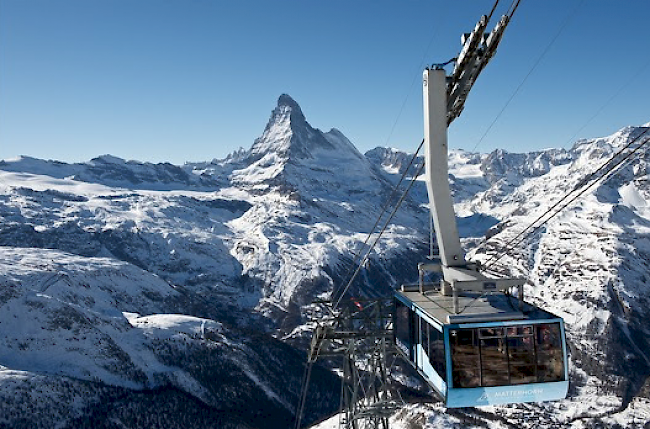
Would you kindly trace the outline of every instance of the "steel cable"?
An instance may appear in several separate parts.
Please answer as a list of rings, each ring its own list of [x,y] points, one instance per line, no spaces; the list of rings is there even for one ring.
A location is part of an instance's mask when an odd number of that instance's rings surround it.
[[[376,238],[368,250],[341,294],[334,304],[334,308],[338,307],[339,304],[345,294],[349,289],[364,265],[367,261],[372,251],[387,228],[401,205],[405,199],[408,193],[421,174],[425,164],[423,162],[422,164],[414,176],[398,202]]]
[[[613,155],[597,169],[578,181],[574,188],[557,201],[543,213],[506,244],[506,247],[508,245],[519,237],[550,212],[562,203],[565,199],[570,197],[571,194],[585,185],[594,177],[599,173],[607,168],[607,166],[611,163],[621,154],[641,138],[650,128],[633,139]],[[473,249],[475,251],[483,247],[488,242],[487,238],[480,242],[478,246]],[[490,263],[492,259],[487,262]]]
[[[513,16],[520,4],[521,0],[513,0],[509,9],[507,13],[507,15],[509,19]]]
[[[302,418],[303,413],[306,402],[307,394],[309,385],[309,381],[311,376],[311,372],[313,365],[313,361],[308,361],[306,365],[301,386],[301,392],[299,401],[299,405],[295,416],[296,422],[295,429],[300,429]]]
[[[345,274],[342,278],[348,278],[351,272],[353,267],[357,264],[362,253],[380,222],[384,214],[387,210],[396,195],[399,188],[406,177],[424,144],[424,138],[413,155],[408,165],[404,171],[398,182],[393,189],[387,201],[383,206],[377,219],[363,243],[359,252],[354,254],[354,258],[352,263]],[[333,297],[337,294],[333,291]]]
[[[597,117],[626,89],[629,85],[637,79],[650,64],[650,57],[647,62],[642,65],[626,82],[622,84],[614,94],[610,96],[607,100],[571,137],[566,141],[565,146],[569,144]]]
[[[506,102],[505,104],[483,134],[472,150],[474,153],[478,147],[499,119],[514,98],[519,92],[525,83],[556,41],[560,35],[567,26],[571,19],[576,13],[585,0],[582,0],[570,14],[565,19],[552,39],[537,59],[529,71]],[[519,6],[519,2],[517,2],[515,9]]]
[[[488,16],[487,17],[488,22],[489,22],[491,18],[497,7],[500,0],[496,0]]]
[[[649,142],[650,138],[645,140],[621,159],[606,169],[604,173],[589,184],[586,182],[582,182],[583,189],[566,203],[563,202],[572,195],[576,190],[581,189],[576,187],[562,198],[515,237],[506,243],[506,248],[499,253],[490,258],[485,265],[486,269],[490,268],[511,250],[521,243],[528,237],[534,233],[578,198],[601,181],[603,182],[613,175],[616,169],[625,162],[630,160],[634,154]],[[562,205],[555,212],[541,223],[533,228],[533,225],[557,208],[561,203]],[[648,128],[631,141],[633,142],[637,141],[650,130],[650,126]],[[620,153],[619,151],[599,169],[613,161]],[[529,233],[523,234],[532,228]],[[588,177],[593,177],[595,172]],[[517,239],[523,235],[518,241]]]

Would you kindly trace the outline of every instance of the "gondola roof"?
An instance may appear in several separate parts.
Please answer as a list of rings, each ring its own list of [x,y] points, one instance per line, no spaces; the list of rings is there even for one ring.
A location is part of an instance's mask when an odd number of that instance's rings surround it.
[[[454,313],[454,296],[442,296],[438,290],[430,290],[422,292],[416,289],[406,287],[401,291],[397,291],[395,295],[400,295],[436,321],[442,325],[451,324],[523,320],[544,320],[558,318],[553,314],[526,302],[521,302],[522,306],[520,311],[520,301],[515,297],[498,292],[488,294],[477,292],[462,292],[458,297],[458,306],[461,311],[457,314]]]

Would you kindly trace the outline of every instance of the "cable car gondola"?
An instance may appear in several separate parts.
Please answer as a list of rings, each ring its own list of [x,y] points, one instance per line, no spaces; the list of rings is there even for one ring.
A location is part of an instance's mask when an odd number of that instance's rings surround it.
[[[449,187],[448,170],[447,127],[462,112],[467,95],[477,77],[494,53],[509,18],[505,15],[489,36],[483,33],[488,20],[484,15],[472,33],[463,38],[464,44],[451,75],[447,76],[442,64],[425,69],[423,77],[426,181],[436,240],[439,250],[439,259],[419,265],[420,281],[417,286],[405,286],[395,292],[394,333],[396,345],[406,358],[440,394],[449,408],[551,400],[564,398],[568,390],[567,352],[563,319],[523,301],[524,278],[490,278],[483,274],[478,263],[467,261],[461,246]],[[441,278],[439,287],[427,287],[423,281],[425,271],[437,271]],[[516,298],[508,293],[517,286],[520,296]]]
[[[437,289],[421,292],[419,286],[405,286],[395,293],[394,330],[397,348],[440,395],[447,407],[463,407],[552,400],[564,398],[568,390],[567,354],[563,320],[548,312],[504,293],[486,294],[479,292],[466,292],[457,297],[458,303],[464,310],[458,314],[453,311],[453,297],[444,297]]]

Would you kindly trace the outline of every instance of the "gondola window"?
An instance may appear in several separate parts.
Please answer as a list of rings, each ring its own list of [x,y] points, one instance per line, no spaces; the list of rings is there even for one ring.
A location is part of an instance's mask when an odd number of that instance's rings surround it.
[[[413,355],[412,351],[413,345],[413,315],[409,308],[400,302],[396,302],[394,321],[394,328],[396,343],[399,349],[407,356],[411,359],[413,359]]]
[[[427,323],[428,331],[428,341],[426,350],[431,364],[434,370],[439,374],[444,376],[446,372],[444,341],[444,337],[442,332]]]
[[[450,336],[453,386],[462,388],[483,386],[482,387],[545,382],[563,381],[565,374],[564,369],[560,327],[559,323],[472,329],[451,329]]]
[[[454,387],[476,387],[480,386],[480,371],[479,348],[475,329],[460,329],[451,331],[452,369],[453,367],[452,378]]]

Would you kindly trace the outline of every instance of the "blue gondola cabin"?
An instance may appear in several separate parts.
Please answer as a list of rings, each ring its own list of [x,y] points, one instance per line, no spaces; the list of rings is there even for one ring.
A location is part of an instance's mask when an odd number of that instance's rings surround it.
[[[483,294],[476,292],[463,292],[456,304],[463,310],[457,314],[453,311],[453,297],[441,295],[437,290],[421,292],[416,288],[403,286],[401,291],[395,292],[394,331],[397,348],[439,394],[447,407],[463,407],[554,400],[566,397],[568,386],[567,354],[563,320],[553,314],[503,293]]]

